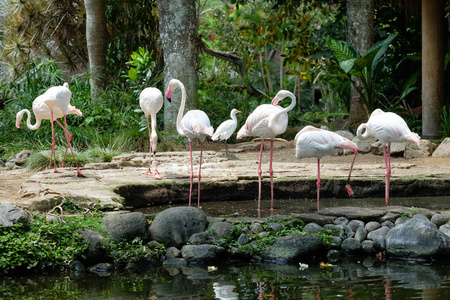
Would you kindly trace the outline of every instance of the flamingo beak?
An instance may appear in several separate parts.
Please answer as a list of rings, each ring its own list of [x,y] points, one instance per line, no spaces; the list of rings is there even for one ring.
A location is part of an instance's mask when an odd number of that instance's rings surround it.
[[[172,93],[170,86],[167,88],[166,95],[166,97],[169,102],[171,102],[171,91]]]

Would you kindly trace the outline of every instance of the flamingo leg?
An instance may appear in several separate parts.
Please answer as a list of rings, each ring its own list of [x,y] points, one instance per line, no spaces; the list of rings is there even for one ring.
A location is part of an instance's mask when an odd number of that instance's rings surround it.
[[[150,175],[152,174],[151,169],[151,162],[152,150],[151,152],[152,146],[151,134],[150,123],[148,117],[149,116],[146,116],[148,128],[149,136],[149,141],[150,145],[149,152],[149,160],[148,171],[145,172],[145,174]]]
[[[72,154],[76,168],[77,168],[77,177],[86,177],[80,170],[77,163],[75,156],[75,155],[71,146],[70,142],[72,138],[72,134],[69,132],[67,128],[66,115],[64,115],[64,130],[66,134],[67,135],[65,135],[68,146]]]
[[[68,149],[69,147],[67,143],[63,159],[61,166],[63,168],[64,168],[66,155],[67,155]],[[55,120],[60,127],[64,130],[65,130],[64,126],[57,120]],[[65,131],[66,141],[68,137],[66,132]],[[70,140],[72,139],[72,135],[71,134],[69,138]]]
[[[198,208],[200,208],[200,191],[201,175],[201,170],[202,158],[203,142],[201,142],[201,146],[200,157],[199,165],[198,182]]]
[[[262,154],[264,145],[264,141],[265,140],[261,139],[260,153],[259,158],[259,162],[257,172],[258,172],[259,184],[258,201],[258,205],[257,210],[260,211],[261,209],[260,205],[261,201],[261,197],[262,183],[262,178],[261,180],[262,172],[261,166],[262,160]]]
[[[320,195],[320,157],[318,160],[318,179],[316,183],[317,191],[317,211],[321,210],[320,209],[320,201],[319,203]]]
[[[386,168],[386,172],[385,174],[386,178],[385,197],[385,205],[388,206],[389,206],[389,197],[390,177],[391,173],[390,154],[390,145],[388,145],[388,151],[386,151],[386,147],[384,144],[383,149],[384,155]]]
[[[192,150],[192,143],[193,142],[189,141],[190,155],[190,164],[191,168],[190,179],[190,185],[189,202],[189,206],[191,206],[191,197],[192,193],[193,177],[193,167]]]
[[[348,180],[346,186],[347,191],[350,197],[354,195],[354,193],[350,185],[350,179],[353,167],[356,157],[358,153],[358,149],[356,148],[351,148],[354,152],[354,156],[352,161],[351,166],[349,173]]]
[[[51,111],[51,124],[52,138],[52,142],[50,160],[49,169],[51,169],[52,159],[53,157],[54,161],[54,168],[53,172],[55,173],[59,173],[61,172],[57,170],[56,163],[55,143],[54,125],[53,120],[53,111]]]
[[[153,158],[155,170],[153,178],[154,177],[155,179],[159,179],[163,178],[163,175],[160,174],[157,169],[156,156],[156,152],[157,151],[153,152]]]
[[[273,158],[273,140],[271,140],[270,149],[270,155],[269,170],[271,185],[271,209],[269,210],[274,210],[273,206],[274,202],[273,177],[273,170],[272,166]]]

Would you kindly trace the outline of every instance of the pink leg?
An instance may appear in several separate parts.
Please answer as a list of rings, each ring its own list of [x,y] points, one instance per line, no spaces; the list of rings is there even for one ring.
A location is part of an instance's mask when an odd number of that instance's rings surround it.
[[[270,151],[270,157],[269,170],[271,185],[271,209],[269,210],[274,210],[273,206],[274,200],[273,182],[273,170],[272,166],[273,156],[273,140],[271,140]]]
[[[201,176],[201,172],[202,156],[203,142],[201,142],[201,147],[200,158],[199,165],[198,182],[198,208],[200,208],[200,188]]]
[[[152,152],[152,148],[151,133],[149,120],[147,115],[147,121],[149,136],[149,141],[150,145],[149,152],[149,158],[148,171],[145,172],[145,174],[150,175],[152,175],[151,168],[151,160]]]
[[[61,166],[63,168],[64,168],[65,162],[65,160],[69,146],[67,143],[66,147],[65,152]],[[67,136],[67,133],[65,132],[66,141],[67,139],[71,140],[72,138],[72,136],[69,132],[70,136]],[[57,120],[55,120],[62,129],[65,130],[65,127]]]
[[[346,185],[346,188],[348,193],[350,197],[354,195],[354,193],[350,185],[350,179],[353,167],[356,157],[358,153],[358,152],[357,148],[352,148],[352,149],[354,152],[354,156],[352,162],[351,167],[349,172],[348,181]]]
[[[383,146],[384,158],[385,158],[386,172],[385,174],[386,178],[385,197],[385,205],[388,206],[389,206],[389,197],[390,177],[391,173],[390,154],[390,145],[388,145],[388,151],[386,151],[386,146]]]
[[[192,143],[193,142],[189,141],[190,155],[191,174],[190,175],[190,185],[189,202],[189,206],[191,206],[191,197],[192,193],[193,177],[193,167],[192,150]]]
[[[261,201],[261,200],[262,180],[261,178],[262,174],[261,164],[262,160],[262,154],[264,145],[264,141],[265,140],[261,139],[261,143],[259,159],[259,163],[257,171],[258,172],[259,184],[258,201],[258,205],[257,210],[260,211],[261,209],[260,205]]]
[[[73,150],[71,146],[70,142],[72,138],[72,136],[68,130],[67,128],[66,115],[64,115],[64,125],[65,125],[64,129],[66,133],[66,140],[69,148],[71,152],[74,159],[74,162],[77,169],[77,177],[86,177],[80,170],[77,163]]]
[[[153,178],[154,177],[156,179],[162,179],[163,177],[164,176],[160,174],[157,169],[156,156],[156,152],[153,152],[153,158],[155,170]]]
[[[317,211],[321,210],[320,209],[320,201],[319,203],[320,195],[320,159],[318,159],[318,179],[316,183],[317,191]]]
[[[56,161],[55,144],[54,126],[53,121],[53,113],[51,110],[51,122],[52,138],[52,142],[50,160],[49,169],[51,169],[52,160],[52,156],[54,160],[54,168],[53,172],[55,173],[59,173],[61,172],[57,170],[56,165]]]

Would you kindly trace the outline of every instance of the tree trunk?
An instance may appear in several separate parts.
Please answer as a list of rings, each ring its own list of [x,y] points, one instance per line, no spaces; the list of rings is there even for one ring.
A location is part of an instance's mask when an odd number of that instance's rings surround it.
[[[91,95],[94,99],[97,96],[97,89],[106,87],[106,56],[108,41],[108,36],[106,28],[106,18],[105,14],[106,8],[106,0],[85,0],[86,18],[86,37],[89,60]]]
[[[373,30],[374,8],[373,0],[347,0],[348,33],[347,37],[347,41],[358,49],[361,55],[364,55],[367,50],[373,45]],[[352,129],[357,128],[362,123],[368,121],[368,112],[363,97],[358,92],[356,88],[352,84],[349,118],[347,126]],[[364,91],[363,83],[361,79],[353,76],[352,78],[360,90]]]
[[[431,1],[422,1],[422,133],[423,137],[432,138],[437,138],[441,136],[441,120],[440,118],[444,104],[444,35],[444,23],[445,19],[444,14],[445,9],[443,0],[435,0]]]
[[[197,22],[195,0],[161,0],[159,3],[159,26],[165,66],[164,71],[164,87],[166,87],[171,79],[175,78],[181,81],[184,85],[186,89],[187,100],[185,112],[190,109],[197,108],[198,104],[197,83],[197,72],[196,74],[197,62],[196,43],[198,26]],[[164,108],[164,119],[165,129],[168,133],[173,135],[177,134],[176,127],[176,120],[181,100],[180,88],[174,92],[171,104],[165,99]]]

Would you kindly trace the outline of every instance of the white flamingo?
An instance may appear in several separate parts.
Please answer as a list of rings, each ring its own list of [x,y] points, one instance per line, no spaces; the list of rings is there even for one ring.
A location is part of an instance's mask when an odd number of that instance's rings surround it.
[[[270,150],[270,156],[269,171],[271,183],[271,210],[273,210],[273,171],[272,167],[273,155],[273,140],[276,136],[285,132],[288,124],[288,117],[287,112],[293,109],[296,103],[296,97],[290,92],[286,90],[280,90],[272,101],[272,104],[263,104],[259,106],[248,116],[246,121],[237,134],[237,140],[247,136],[255,136],[261,138],[261,142],[259,158],[259,164],[257,169],[259,180],[258,206],[257,211],[261,210],[260,204],[261,200],[261,180],[262,170],[261,168],[262,154],[264,143],[264,139],[271,139]],[[291,104],[285,108],[278,106],[278,102],[287,97],[291,97]]]
[[[177,119],[176,125],[178,133],[183,137],[187,138],[189,143],[191,172],[190,179],[189,207],[191,205],[191,201],[193,180],[193,171],[192,148],[192,140],[197,139],[200,141],[201,147],[198,176],[198,208],[200,208],[200,193],[201,171],[202,156],[203,144],[206,138],[212,136],[214,131],[213,127],[210,124],[209,118],[206,113],[200,110],[189,110],[183,117],[186,100],[186,93],[184,85],[178,79],[172,79],[169,83],[166,93],[166,98],[170,101],[173,91],[180,87],[181,91],[182,97]]]
[[[227,141],[234,132],[237,126],[237,119],[236,114],[241,112],[236,109],[232,109],[231,113],[230,114],[231,119],[222,122],[216,130],[211,139],[212,141],[216,141],[219,140],[225,144],[226,150],[226,155],[228,155],[228,146]]]
[[[317,210],[321,209],[319,201],[320,195],[320,159],[325,156],[331,155],[339,149],[350,149],[354,151],[354,155],[351,166],[346,187],[349,196],[353,196],[353,192],[349,183],[353,166],[358,152],[357,145],[353,142],[338,134],[327,130],[323,130],[312,126],[307,126],[300,130],[295,137],[296,147],[296,157],[297,159],[313,157],[317,158],[318,175],[318,179],[316,184],[317,188]]]
[[[16,114],[16,127],[20,130],[20,123],[25,113],[27,114],[27,127],[31,130],[36,130],[41,127],[42,120],[46,119],[51,120],[52,118],[52,111],[49,106],[44,102],[50,98],[50,97],[54,97],[57,93],[56,91],[64,87],[68,89],[68,85],[66,82],[63,86],[58,86],[50,88],[43,94],[37,97],[33,102],[32,107],[33,113],[36,119],[35,125],[31,124],[31,114],[28,109],[24,109],[20,111]],[[64,167],[65,160],[72,136],[67,130],[57,119],[63,117],[64,117],[63,111],[58,109],[53,112],[53,121],[56,121],[59,126],[65,131],[66,139],[68,141],[65,152],[61,167]],[[49,169],[51,166],[53,156],[55,161],[55,168],[53,172],[57,173],[59,172],[56,168],[56,156],[54,148],[55,142],[55,137],[53,123],[52,121],[51,132],[52,130],[52,149],[51,151]],[[75,107],[68,104],[67,110],[67,114],[77,114],[78,116],[82,116],[82,112]],[[70,102],[70,95],[69,100]]]
[[[152,175],[151,168],[151,159],[153,154],[153,158],[155,170],[153,177],[156,179],[160,179],[164,176],[160,174],[157,169],[156,159],[157,143],[158,139],[156,131],[156,116],[158,111],[162,108],[163,102],[163,96],[160,90],[154,87],[150,87],[145,89],[140,93],[139,102],[140,106],[146,116],[149,134],[150,149],[149,158],[149,166],[148,170],[146,174]],[[149,114],[150,115],[151,123],[149,120]]]
[[[374,137],[380,141],[383,147],[386,170],[385,177],[386,177],[385,196],[385,205],[389,207],[389,193],[391,169],[390,150],[390,146],[392,142],[405,142],[410,141],[420,146],[420,136],[410,130],[403,118],[392,112],[385,112],[380,109],[376,109],[372,113],[367,123],[364,123],[359,126],[357,130],[357,136],[360,140],[364,140],[370,137]],[[388,149],[386,150],[386,145]]]

